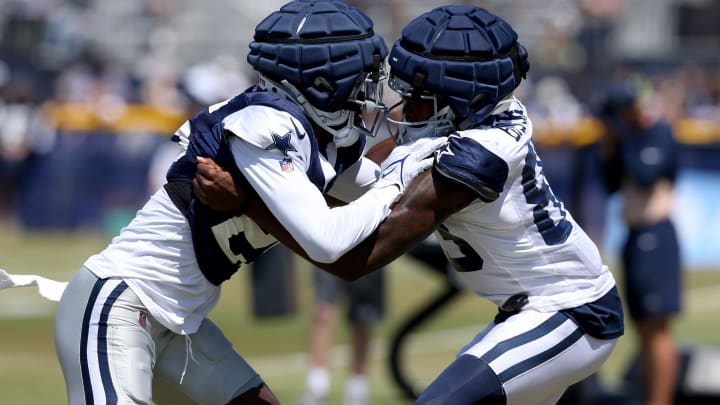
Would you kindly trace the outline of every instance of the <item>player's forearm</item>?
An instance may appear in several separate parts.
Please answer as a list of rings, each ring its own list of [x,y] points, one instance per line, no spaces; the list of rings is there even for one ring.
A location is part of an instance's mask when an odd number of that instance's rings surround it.
[[[267,232],[271,233],[282,243],[298,254],[322,269],[350,282],[388,264],[427,238],[446,218],[468,205],[476,197],[469,189],[443,179],[433,178],[433,172],[429,171],[417,177],[403,196],[393,208],[390,214],[369,237],[331,263],[323,263],[312,260],[302,247],[270,212],[260,199],[254,199],[249,203],[247,215]]]
[[[273,235],[282,243],[299,255],[317,266],[345,280],[352,281],[387,264],[424,239],[434,230],[437,220],[433,210],[419,208],[430,195],[434,195],[423,189],[433,184],[428,172],[424,180],[417,180],[413,187],[413,192],[409,193],[396,205],[388,218],[383,222],[373,234],[332,263],[324,263],[313,260],[285,227],[276,218],[259,198],[252,199],[248,204],[246,214],[265,231]]]
[[[447,217],[463,208],[474,199],[474,195],[466,188],[433,177],[432,173],[428,171],[416,179],[393,209],[391,213],[372,235],[333,263],[316,264],[321,268],[347,280],[353,280],[380,268],[388,264],[427,238]]]
[[[346,280],[351,281],[380,267],[383,264],[378,264],[378,258],[387,257],[387,254],[379,255],[379,248],[372,242],[376,234],[372,234],[353,248],[351,252],[331,263],[316,261],[306,248],[294,238],[289,230],[281,223],[260,198],[253,198],[249,202],[245,213],[266,232],[271,234],[282,243],[302,257],[319,267]]]
[[[357,269],[347,269],[347,272],[338,265],[331,263],[323,263],[313,260],[289,232],[277,219],[270,211],[260,198],[254,198],[248,203],[246,214],[266,232],[271,234],[281,243],[303,258],[321,268],[345,280],[350,281],[357,279],[360,275],[369,273],[369,271],[357,271]],[[359,253],[361,249],[366,249],[372,246],[363,244],[355,247]]]
[[[347,280],[354,280],[387,265],[427,238],[435,230],[435,214],[429,211],[421,212],[408,210],[400,203],[387,219],[378,228],[375,233],[333,263],[325,264],[315,264],[321,268]]]

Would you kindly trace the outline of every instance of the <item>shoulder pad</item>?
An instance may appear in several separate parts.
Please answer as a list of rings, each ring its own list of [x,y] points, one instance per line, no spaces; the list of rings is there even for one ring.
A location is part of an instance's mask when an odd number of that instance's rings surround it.
[[[465,137],[458,134],[454,134],[449,137],[448,142],[436,155],[434,165],[435,170],[446,178],[465,185],[474,190],[483,201],[490,202],[495,200],[502,192],[509,173],[509,168],[507,162],[475,140],[469,137]]]
[[[266,148],[276,142],[276,138],[284,138],[288,135],[294,135],[301,139],[307,135],[302,125],[289,113],[265,106],[257,105],[251,105],[227,116],[223,121],[224,129],[230,132],[244,140],[261,148]]]

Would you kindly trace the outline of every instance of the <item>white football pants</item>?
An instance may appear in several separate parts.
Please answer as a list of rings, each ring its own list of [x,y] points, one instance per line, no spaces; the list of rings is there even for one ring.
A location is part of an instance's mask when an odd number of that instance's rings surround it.
[[[531,310],[524,310],[499,324],[491,323],[457,354],[467,354],[482,359],[497,375],[505,391],[508,405],[555,404],[569,386],[589,376],[598,370],[610,355],[618,339],[604,340],[594,338],[585,333],[567,316],[558,312],[545,313]]]

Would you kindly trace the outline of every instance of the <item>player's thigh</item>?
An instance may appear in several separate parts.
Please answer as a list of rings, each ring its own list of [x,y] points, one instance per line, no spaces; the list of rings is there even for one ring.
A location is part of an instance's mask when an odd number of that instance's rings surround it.
[[[65,381],[68,398],[68,402],[73,404],[84,403],[85,399],[82,369],[80,361],[81,355],[81,340],[83,325],[83,317],[95,284],[99,280],[85,268],[81,268],[75,274],[66,288],[56,310],[54,333],[56,353],[58,357]]]
[[[162,378],[154,378],[152,385],[154,403],[160,405],[195,405],[199,402],[194,401],[184,393],[177,389],[176,384],[171,384]]]
[[[468,354],[483,360],[493,371],[502,385],[506,395],[508,404],[534,404],[555,403],[567,387],[583,379],[598,370],[613,350],[617,340],[600,340],[587,335],[570,319],[563,313],[544,313],[526,310],[510,317],[502,323],[490,325],[462,350],[460,354]]]
[[[262,379],[258,374],[233,348],[231,343],[211,320],[205,318],[197,333],[189,336],[175,335],[170,339],[159,354],[155,370],[156,378],[161,379],[165,390],[177,390],[185,396],[199,403],[210,404],[224,404],[243,393],[262,384]],[[173,400],[160,393],[155,399],[158,404],[174,404]]]
[[[551,404],[556,403],[568,387],[588,377],[599,370],[600,366],[605,362],[612,352],[618,339],[601,340],[585,334],[582,338],[566,349],[555,355],[547,361],[522,373],[505,382],[504,385],[509,404],[527,404],[538,398],[544,398],[544,403]]]
[[[137,297],[121,279],[99,279],[83,268],[73,280],[60,305],[56,319],[56,339],[59,357],[68,389],[69,402],[74,404],[111,402],[121,404],[150,404],[152,396],[151,386],[153,361],[155,346],[150,331],[151,325],[147,323],[144,308]]]

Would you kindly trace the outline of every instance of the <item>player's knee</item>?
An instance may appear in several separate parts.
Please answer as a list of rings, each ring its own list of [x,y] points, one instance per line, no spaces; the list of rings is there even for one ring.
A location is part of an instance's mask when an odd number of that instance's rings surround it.
[[[485,361],[470,355],[462,355],[453,362],[420,396],[415,405],[467,404],[506,404],[506,397],[504,389],[498,377]]]
[[[314,320],[318,322],[330,323],[335,321],[337,310],[336,304],[329,302],[319,301],[314,304],[313,314]]]

